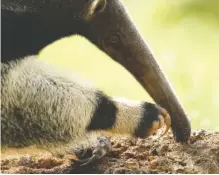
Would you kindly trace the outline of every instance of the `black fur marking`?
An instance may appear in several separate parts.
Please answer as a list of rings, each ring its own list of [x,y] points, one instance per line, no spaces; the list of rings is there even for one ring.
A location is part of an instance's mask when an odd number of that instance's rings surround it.
[[[89,131],[92,130],[96,130],[109,129],[113,127],[115,123],[116,119],[117,108],[113,101],[112,101],[105,95],[101,92],[99,91],[95,94],[97,95],[98,103],[98,104],[89,124],[87,128],[85,128]]]
[[[142,104],[142,116],[140,120],[139,124],[135,131],[134,135],[137,137],[144,138],[147,136],[148,136],[148,132],[149,130],[152,126],[152,122],[156,120],[158,120],[159,111],[157,107],[153,104],[145,102],[146,103]]]

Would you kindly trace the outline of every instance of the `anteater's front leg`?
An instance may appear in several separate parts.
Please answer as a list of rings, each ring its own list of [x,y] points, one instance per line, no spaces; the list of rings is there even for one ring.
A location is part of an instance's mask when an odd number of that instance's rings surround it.
[[[137,137],[144,138],[149,136],[156,132],[160,128],[166,124],[166,129],[162,135],[163,135],[169,130],[171,123],[170,117],[166,110],[154,104],[146,102],[135,102],[126,100],[112,99],[103,94],[104,93],[98,92],[99,102],[94,116],[91,120],[87,128],[90,131],[104,130],[111,133],[126,134],[132,135],[133,137]],[[96,160],[98,160],[105,156],[111,149],[111,144],[110,140],[106,137],[98,137],[95,144],[91,150],[90,148],[90,157],[82,159],[74,163],[78,163],[82,165],[86,165]]]
[[[103,130],[107,132],[115,133],[120,134],[128,134],[137,137],[144,138],[149,136],[156,132],[160,128],[165,124],[167,126],[164,134],[167,132],[171,124],[171,120],[169,115],[167,111],[161,107],[157,105],[147,102],[134,101],[112,98],[111,98],[100,92],[97,92],[97,105],[94,114],[90,120],[90,121],[86,127],[87,131],[94,131]]]

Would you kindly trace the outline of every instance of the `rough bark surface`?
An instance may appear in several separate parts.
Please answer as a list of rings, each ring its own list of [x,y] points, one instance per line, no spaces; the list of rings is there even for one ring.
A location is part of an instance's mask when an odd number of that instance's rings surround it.
[[[112,137],[111,139],[113,147],[112,152],[107,156],[101,160],[89,165],[81,167],[76,165],[69,159],[63,159],[55,157],[48,153],[31,155],[27,155],[10,157],[2,157],[1,164],[1,172],[4,173],[219,173],[219,132],[211,132],[202,130],[193,132],[188,144],[181,144],[175,142],[171,133],[170,132],[165,136],[158,139],[158,136],[152,136],[146,139],[135,139],[128,137],[120,136],[122,137]]]

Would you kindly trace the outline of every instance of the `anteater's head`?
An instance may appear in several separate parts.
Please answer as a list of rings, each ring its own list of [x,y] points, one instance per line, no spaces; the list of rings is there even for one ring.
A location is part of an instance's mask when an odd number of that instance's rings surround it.
[[[113,59],[125,67],[143,86],[157,103],[168,110],[172,119],[172,129],[178,141],[186,141],[190,134],[190,126],[186,116],[179,102],[173,92],[169,84],[158,65],[154,57],[134,24],[120,0],[2,0],[4,10],[11,7],[19,14],[23,14],[23,13],[34,16],[34,18],[26,18],[32,21],[31,25],[35,25],[39,27],[38,31],[34,31],[37,33],[42,33],[42,35],[32,39],[32,42],[41,43],[42,40],[42,48],[48,36],[48,42],[58,39],[61,37],[73,34],[79,34],[85,37],[106,53]],[[39,23],[43,20],[42,24]]]

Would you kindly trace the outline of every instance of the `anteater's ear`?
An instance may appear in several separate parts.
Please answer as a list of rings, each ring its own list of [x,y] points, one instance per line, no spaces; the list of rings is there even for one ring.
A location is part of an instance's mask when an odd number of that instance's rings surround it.
[[[102,12],[103,12],[106,6],[107,2],[106,0],[90,0],[86,9],[85,19],[88,20]]]

